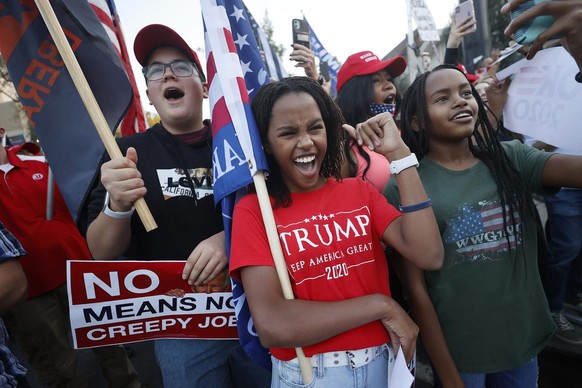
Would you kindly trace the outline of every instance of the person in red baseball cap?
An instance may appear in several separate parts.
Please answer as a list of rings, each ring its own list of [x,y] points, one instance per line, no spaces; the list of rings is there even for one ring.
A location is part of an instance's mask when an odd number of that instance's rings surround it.
[[[480,76],[475,74],[472,74],[468,72],[463,64],[457,64],[457,68],[461,70],[464,74],[468,80],[471,84],[475,85],[476,83],[480,78]]]
[[[11,152],[15,154],[29,156],[42,156],[42,151],[39,145],[35,143],[31,142],[26,142],[24,143],[7,147],[7,151]]]
[[[88,211],[87,243],[95,260],[113,260],[121,256],[133,260],[184,260],[183,272],[179,274],[189,286],[203,286],[212,283],[215,278],[224,274],[227,264],[224,232],[221,213],[214,206],[212,169],[213,161],[210,121],[203,119],[202,102],[208,95],[207,83],[198,56],[177,32],[164,25],[154,24],[145,27],[137,34],[134,44],[134,52],[146,81],[148,98],[162,120],[144,132],[117,139],[124,156],[102,163],[99,186],[92,190]],[[183,339],[159,338],[154,341],[155,352],[165,388],[189,386],[202,387],[232,387],[236,378],[248,382],[255,387],[269,387],[272,374],[248,358],[237,339]],[[159,228],[148,233],[134,213],[134,202],[144,197]]]
[[[203,82],[206,80],[197,54],[189,46],[180,35],[170,28],[164,25],[158,24],[151,24],[139,31],[134,42],[134,53],[138,61],[144,68],[148,68],[148,60],[155,49],[160,47],[169,46],[177,48],[191,60],[195,66],[198,74]]]
[[[337,93],[336,102],[342,111],[346,122],[353,127],[377,114],[388,111],[395,115],[399,96],[393,79],[401,75],[405,70],[407,65],[405,59],[399,56],[383,61],[376,55],[370,51],[362,51],[349,56],[338,72],[337,81]],[[389,163],[385,158],[358,145],[355,140],[348,135],[345,145],[345,153],[347,157],[341,174],[345,177],[359,177],[372,183],[379,191],[383,189],[389,177]]]
[[[379,57],[370,51],[362,51],[349,56],[338,72],[336,90],[339,92],[342,87],[351,79],[357,76],[368,75],[379,72],[382,70],[386,70],[392,78],[396,78],[404,72],[407,66],[405,58],[401,56],[394,57],[384,61],[380,60]]]

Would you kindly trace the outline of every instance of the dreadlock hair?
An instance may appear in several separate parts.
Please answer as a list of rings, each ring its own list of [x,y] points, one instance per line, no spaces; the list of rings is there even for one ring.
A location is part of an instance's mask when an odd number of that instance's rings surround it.
[[[508,158],[497,136],[495,129],[488,118],[486,109],[483,102],[475,88],[471,85],[472,94],[478,105],[478,115],[472,135],[467,140],[471,153],[485,164],[491,172],[496,183],[503,213],[504,227],[508,244],[510,235],[523,233],[516,227],[517,221],[516,212],[523,221],[526,209],[535,214],[533,201],[530,193],[521,175]],[[437,67],[417,77],[404,94],[401,109],[401,124],[402,138],[412,151],[421,159],[428,153],[432,128],[425,95],[426,81],[431,74],[446,69],[456,70],[464,74],[458,67],[444,64]],[[510,233],[507,225],[510,218],[514,232]],[[416,117],[417,131],[412,128],[412,119]]]
[[[263,147],[268,143],[267,137],[272,116],[272,111],[276,102],[285,95],[293,93],[298,94],[305,93],[314,99],[320,111],[326,129],[327,149],[319,174],[325,178],[331,177],[341,181],[341,167],[343,160],[342,144],[344,143],[344,131],[341,127],[345,122],[340,109],[333,100],[317,82],[308,77],[300,76],[295,76],[282,79],[264,86],[258,91],[253,100],[251,106],[261,139]],[[291,205],[291,197],[289,189],[283,181],[279,166],[272,155],[266,154],[270,172],[266,184],[270,194],[275,200],[275,207],[282,206],[286,207]]]
[[[335,101],[341,110],[347,123],[355,128],[358,123],[362,123],[370,118],[369,109],[369,105],[374,99],[374,86],[372,74],[353,77],[347,81],[337,93]],[[355,145],[358,153],[363,157],[366,162],[366,166],[363,173],[362,180],[365,176],[370,166],[370,157],[357,142],[357,141],[350,136],[346,136],[346,140],[344,143],[344,153],[348,163],[350,176],[356,176],[357,172],[357,162],[350,157],[351,148]]]

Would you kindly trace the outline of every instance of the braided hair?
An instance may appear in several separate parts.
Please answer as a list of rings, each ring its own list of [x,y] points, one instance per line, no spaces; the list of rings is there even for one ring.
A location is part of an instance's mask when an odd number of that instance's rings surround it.
[[[507,156],[498,138],[494,127],[488,118],[486,109],[483,102],[475,88],[471,85],[472,94],[478,105],[478,115],[472,135],[467,140],[471,153],[485,164],[491,172],[496,183],[503,213],[504,225],[508,242],[511,234],[508,229],[508,220],[511,220],[515,233],[522,233],[516,226],[518,218],[514,216],[517,212],[522,220],[526,209],[535,214],[533,201],[530,193],[520,173],[514,166]],[[417,77],[404,94],[401,109],[402,118],[401,122],[402,138],[420,160],[428,153],[432,128],[425,95],[426,81],[430,75],[441,70],[448,69],[459,71],[463,74],[457,67],[445,64],[437,67]],[[416,117],[417,131],[413,130],[412,125],[413,117]]]
[[[344,141],[344,131],[341,127],[345,122],[340,109],[333,100],[317,82],[308,77],[293,76],[263,86],[257,93],[252,102],[251,107],[259,132],[263,146],[268,142],[267,137],[274,105],[283,96],[293,93],[297,94],[306,93],[314,99],[320,111],[326,129],[327,149],[319,174],[325,178],[334,178],[341,181],[341,167],[344,155],[342,149]],[[272,154],[266,154],[270,172],[266,183],[269,193],[275,200],[275,207],[282,206],[286,207],[292,204],[289,188],[284,183],[280,169]]]

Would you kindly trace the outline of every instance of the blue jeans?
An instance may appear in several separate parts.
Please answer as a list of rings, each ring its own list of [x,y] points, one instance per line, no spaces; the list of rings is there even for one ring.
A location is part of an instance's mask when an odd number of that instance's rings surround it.
[[[304,387],[315,388],[326,388],[330,387],[339,388],[386,388],[388,385],[388,370],[389,360],[394,358],[391,348],[387,348],[379,355],[367,364],[354,369],[348,366],[332,367],[323,367],[321,355],[314,355],[311,360],[316,359],[317,365],[313,367],[313,380],[308,384],[303,384],[300,368],[298,362],[294,361],[282,361],[272,357],[273,370],[272,371],[273,378],[271,388],[300,388]]]
[[[537,357],[535,357],[521,367],[509,370],[493,373],[465,373],[461,372],[460,376],[466,388],[481,388],[485,387],[490,388],[536,388],[538,379],[538,368]]]
[[[228,361],[228,354],[239,342],[235,340],[209,340],[187,339],[157,339],[155,343],[155,352],[157,361],[161,371],[165,388],[178,388],[186,386],[199,387],[230,387],[231,385]]]
[[[270,372],[260,367],[246,356],[238,340],[170,339],[159,339],[154,341],[156,358],[162,374],[164,388],[202,387],[224,388],[241,387],[259,387],[268,387],[270,382]]]
[[[563,188],[555,196],[544,196],[546,206],[548,214],[547,235],[549,251],[541,272],[545,290],[551,312],[559,312],[566,298],[582,292],[582,190],[577,189]]]

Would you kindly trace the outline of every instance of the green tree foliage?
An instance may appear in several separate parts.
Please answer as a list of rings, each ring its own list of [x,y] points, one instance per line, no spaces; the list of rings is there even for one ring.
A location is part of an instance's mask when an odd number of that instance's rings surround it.
[[[506,0],[488,0],[487,8],[488,12],[488,18],[491,34],[490,32],[491,46],[493,47],[502,49],[508,46],[509,40],[503,33],[503,32],[509,21],[509,18],[504,15],[500,15],[499,9],[505,4]]]

